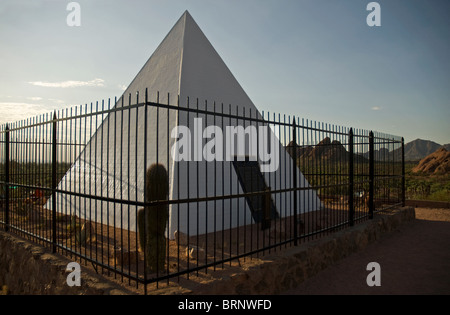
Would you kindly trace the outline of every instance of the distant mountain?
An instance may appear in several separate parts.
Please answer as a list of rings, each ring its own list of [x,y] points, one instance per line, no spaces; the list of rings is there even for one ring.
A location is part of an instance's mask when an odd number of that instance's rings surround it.
[[[418,165],[412,169],[412,173],[422,173],[438,175],[450,173],[450,152],[443,146],[437,150],[420,161]]]
[[[348,158],[348,153],[342,144],[337,140],[332,141],[327,137],[314,146],[296,146],[297,150],[297,157],[305,157],[313,159],[319,158],[328,160],[333,159],[346,161]],[[441,148],[445,148],[448,151],[450,151],[450,143],[443,146],[435,142],[428,140],[417,139],[406,144],[405,145],[405,161],[418,161],[426,157]],[[382,148],[374,151],[374,160],[390,160],[401,161],[401,148],[391,151],[386,148]],[[355,161],[366,161],[369,157],[369,152],[359,154],[355,154]],[[293,141],[287,145],[286,149],[292,157],[294,147]]]
[[[420,160],[431,154],[443,146],[433,141],[427,140],[417,139],[406,144],[405,145],[405,161],[415,161]],[[396,160],[401,160],[401,148],[398,148],[392,152],[392,153]]]
[[[391,160],[392,158],[392,152],[391,152],[386,148],[381,148],[378,150],[374,149],[374,159],[377,160]],[[370,157],[370,153],[368,152],[366,152],[361,155],[363,156],[367,159],[371,158]]]
[[[322,140],[315,146],[303,146],[295,145],[292,140],[287,146],[286,149],[288,153],[292,156],[296,147],[296,152],[297,158],[316,160],[337,161],[348,161],[349,157],[349,152],[345,148],[339,141],[335,140],[331,141],[331,140],[328,136]],[[368,160],[366,158],[360,155],[354,154],[354,161],[362,162]]]
[[[432,141],[418,139],[413,141],[406,144],[405,147],[405,159],[408,160],[416,160],[421,159],[431,154],[437,150],[442,146]]]

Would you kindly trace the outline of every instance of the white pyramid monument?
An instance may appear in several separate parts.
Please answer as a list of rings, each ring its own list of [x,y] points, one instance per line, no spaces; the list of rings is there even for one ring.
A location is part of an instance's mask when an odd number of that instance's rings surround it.
[[[132,231],[136,231],[136,206],[118,202],[122,200],[143,201],[145,168],[156,162],[166,165],[169,176],[169,200],[210,197],[245,193],[245,164],[239,175],[233,162],[224,158],[210,161],[200,158],[202,147],[193,147],[190,161],[179,161],[178,151],[171,152],[178,139],[171,136],[179,134],[183,126],[191,130],[193,139],[200,118],[202,128],[217,126],[225,132],[226,126],[266,126],[271,136],[266,151],[273,145],[280,154],[276,157],[278,167],[275,171],[261,172],[264,184],[272,189],[292,188],[293,168],[296,169],[299,187],[310,187],[274,134],[264,123],[219,116],[223,113],[263,119],[257,109],[188,12],[186,11],[165,38],[128,87],[115,106],[116,110],[127,105],[131,93],[131,104],[136,104],[136,92],[139,92],[139,103],[144,102],[145,90],[148,89],[148,101],[200,109],[218,113],[217,116],[152,106],[148,105],[146,121],[144,107],[113,111],[109,113],[59,184],[57,189],[76,193],[97,196],[93,198],[86,198],[69,194],[56,193],[57,211]],[[257,222],[260,218],[251,210],[256,208],[246,197],[210,201],[171,204],[169,208],[169,224],[167,232],[169,238],[174,239],[174,232],[178,230],[190,235],[201,234],[228,229]],[[273,216],[284,217],[293,215],[293,192],[272,194]],[[298,212],[303,213],[319,209],[322,205],[313,189],[298,191]],[[239,156],[235,142],[233,160],[246,155],[264,165],[248,147]],[[52,209],[52,200],[48,199],[47,208]],[[204,146],[210,139],[199,139]],[[143,134],[147,120],[147,136]],[[116,202],[106,201],[105,198],[113,198]],[[145,137],[147,141],[146,153],[144,143]],[[144,155],[148,160],[144,164]]]

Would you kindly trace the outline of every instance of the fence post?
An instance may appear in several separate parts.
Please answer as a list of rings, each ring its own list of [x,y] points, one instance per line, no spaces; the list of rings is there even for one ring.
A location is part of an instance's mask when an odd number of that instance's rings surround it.
[[[5,182],[6,182],[5,186],[6,190],[5,191],[5,231],[8,232],[9,230],[9,170],[9,162],[10,156],[9,158],[10,153],[9,148],[10,141],[9,128],[8,124],[6,125],[5,134]]]
[[[144,162],[143,160],[144,166],[144,203],[147,203],[149,196],[147,196],[147,180],[146,176],[147,172],[147,139],[148,117],[147,119],[148,109],[147,105],[148,103],[148,87],[145,90],[145,96],[144,119]],[[147,295],[147,260],[150,257],[146,257],[147,252],[146,247],[147,249],[147,235],[149,228],[147,225],[148,220],[147,216],[149,215],[147,205],[144,205],[144,224],[143,222],[144,230],[144,244],[142,245],[144,257],[144,294]],[[139,104],[139,92],[137,94],[136,104]],[[159,253],[159,250],[156,252]],[[159,117],[156,118],[159,119]]]
[[[372,131],[370,131],[369,136],[369,198],[368,202],[369,212],[369,219],[373,219],[374,207],[374,135]]]
[[[402,136],[402,206],[405,207],[406,197],[406,187],[405,170],[405,158],[404,143],[404,139]]]
[[[349,139],[349,165],[348,163],[349,169],[349,188],[348,195],[349,201],[348,199],[349,211],[349,222],[350,226],[354,226],[354,171],[354,164],[353,157],[354,153],[353,134],[353,130],[351,127],[348,135]]]
[[[56,198],[57,176],[57,151],[56,153],[57,147],[57,121],[56,110],[53,117],[52,144],[52,202],[52,223],[53,247],[52,249],[53,253],[56,253],[56,245],[57,241],[56,234]]]
[[[297,208],[297,187],[298,189],[297,180],[297,148],[296,129],[296,125],[295,118],[294,116],[293,123],[293,143],[294,141],[293,156],[294,164],[292,170],[293,168],[293,175],[294,207],[294,245],[297,246],[298,244],[297,237],[298,239],[298,230],[297,213],[298,209]]]

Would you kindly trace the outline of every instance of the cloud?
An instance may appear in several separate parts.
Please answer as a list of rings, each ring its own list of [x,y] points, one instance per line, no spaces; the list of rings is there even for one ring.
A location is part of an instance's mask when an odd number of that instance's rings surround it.
[[[42,114],[48,113],[52,110],[47,106],[33,103],[13,102],[0,102],[0,107],[2,110],[2,114],[0,118],[0,125],[7,122],[9,123],[25,119]]]
[[[34,101],[38,101],[42,100],[42,97],[27,97],[26,99]]]
[[[43,87],[60,88],[64,88],[85,87],[103,87],[105,86],[104,81],[105,83],[105,80],[97,78],[96,79],[88,81],[76,81],[70,80],[72,81],[52,82],[47,82],[37,81],[27,82],[30,84],[37,86]]]
[[[382,110],[381,109],[381,107],[377,106],[375,106],[371,108],[371,110],[376,111]]]
[[[128,86],[120,84],[118,85],[119,89],[122,89],[120,90],[124,91],[128,88],[126,87]]]
[[[63,100],[50,98],[47,100],[54,102],[58,104],[62,104],[66,102]]]

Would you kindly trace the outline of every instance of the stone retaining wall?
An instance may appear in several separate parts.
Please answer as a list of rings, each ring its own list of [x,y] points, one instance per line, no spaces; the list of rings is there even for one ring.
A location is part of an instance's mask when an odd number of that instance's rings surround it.
[[[406,200],[405,205],[417,208],[445,208],[449,209],[450,207],[450,202],[442,201],[438,201],[418,200]]]
[[[56,254],[52,254],[49,249],[29,242],[9,233],[0,231],[0,289],[4,287],[3,294],[30,294],[39,295],[47,294],[54,295],[110,295],[129,294],[130,292],[120,286],[92,273],[81,266],[81,286],[68,286],[66,280],[70,272],[66,271],[67,265],[70,261],[66,258]]]
[[[415,209],[411,207],[404,207],[382,215],[375,215],[375,219],[364,222],[322,238],[280,251],[271,256],[267,256],[250,265],[243,265],[238,272],[215,279],[206,283],[187,287],[177,286],[172,286],[148,293],[155,294],[231,294],[278,294],[290,289],[341,259],[355,252],[363,249],[372,242],[378,239],[384,234],[394,230],[401,224],[415,219]],[[65,269],[70,260],[62,256],[50,253],[48,249],[24,240],[11,234],[0,231],[0,288],[6,285],[10,294],[88,294],[92,295],[119,294],[133,294],[133,292],[96,274],[82,268],[81,287],[69,287],[66,282],[68,273]]]

